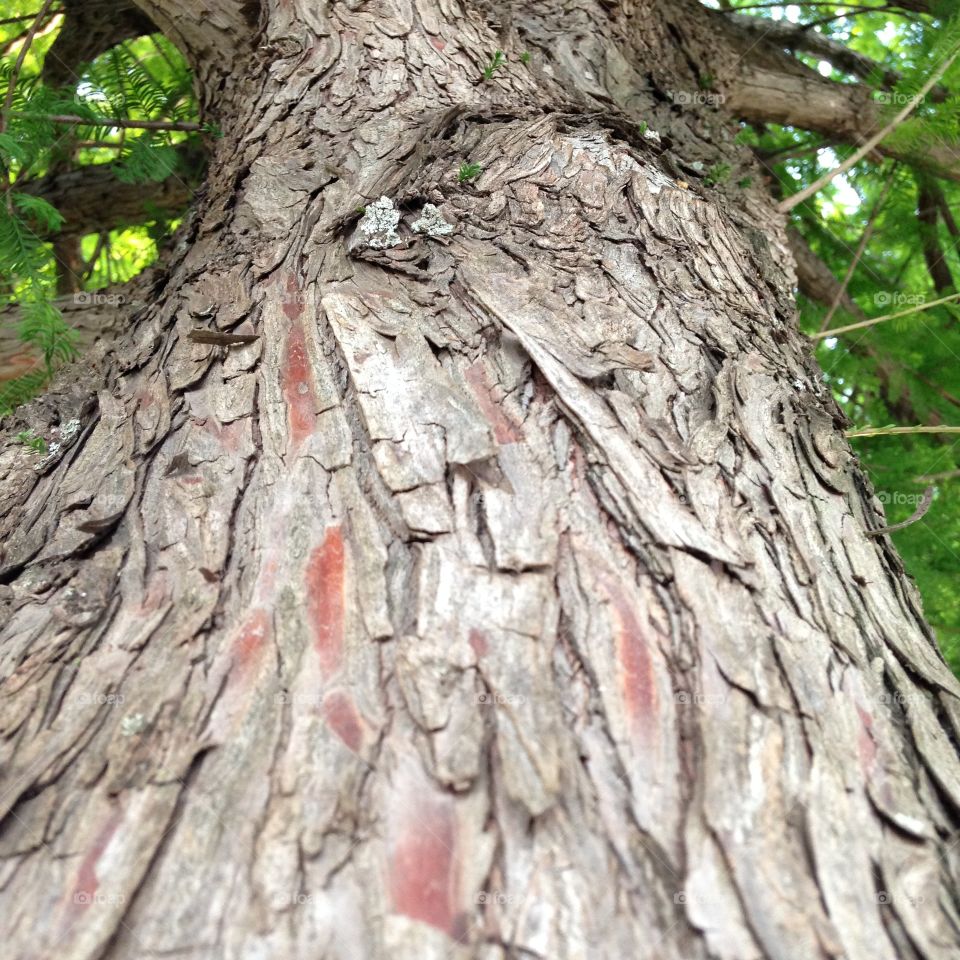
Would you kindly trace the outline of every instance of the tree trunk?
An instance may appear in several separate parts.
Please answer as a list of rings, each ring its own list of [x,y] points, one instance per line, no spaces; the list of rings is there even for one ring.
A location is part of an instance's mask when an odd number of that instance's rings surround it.
[[[144,305],[90,363],[72,365],[22,417],[55,443],[43,455],[11,442],[2,449],[2,799],[0,891],[9,958],[648,958],[948,958],[957,956],[958,692],[888,537],[871,537],[883,514],[842,434],[843,421],[795,324],[792,265],[783,223],[762,188],[735,185],[749,164],[703,93],[685,49],[709,41],[710,18],[677,0],[462,6],[455,0],[275,1],[252,27],[248,10],[213,3],[199,21],[177,0],[156,0],[143,11],[192,57],[204,102],[223,129],[197,209]],[[192,328],[257,334],[256,342],[225,347],[189,339]],[[711,188],[696,176],[726,163],[732,174]],[[481,73],[498,47],[508,59],[487,81]],[[461,164],[479,164],[479,175],[458,181]]]

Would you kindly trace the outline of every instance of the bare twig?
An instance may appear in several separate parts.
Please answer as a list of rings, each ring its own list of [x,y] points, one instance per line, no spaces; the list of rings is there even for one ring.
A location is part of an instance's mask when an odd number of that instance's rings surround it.
[[[929,91],[936,85],[960,54],[960,47],[947,57],[931,75],[916,96],[911,98],[905,107],[884,127],[844,161],[811,184],[778,204],[778,212],[787,212],[817,193],[838,176],[846,172],[868,154],[913,112]]]
[[[960,433],[960,426],[937,426],[917,425],[919,426],[867,428],[845,431],[846,438],[885,436],[915,434]]]
[[[953,294],[949,296],[895,313],[873,318],[833,329],[819,332],[810,336],[814,340],[837,336],[855,330],[866,328],[887,321],[927,310],[939,305],[959,299],[960,294]]]
[[[26,14],[0,19],[0,26],[26,21],[39,17],[44,11],[34,12],[35,13]],[[50,10],[46,12],[49,14],[56,14],[64,12],[62,8],[58,8],[55,10]]]
[[[878,536],[902,529],[920,520],[928,511],[932,503],[934,487],[928,485],[914,513],[907,519],[898,523],[867,531],[866,536]]]
[[[915,482],[928,484],[933,483],[937,483],[960,478],[960,469],[951,469],[953,470],[944,471],[932,474],[923,475],[915,478]]]
[[[866,247],[874,232],[877,218],[893,183],[898,164],[894,164],[879,196],[868,216],[866,227],[845,275],[821,324],[820,332],[826,331],[840,303],[843,299],[854,272],[862,257]]]

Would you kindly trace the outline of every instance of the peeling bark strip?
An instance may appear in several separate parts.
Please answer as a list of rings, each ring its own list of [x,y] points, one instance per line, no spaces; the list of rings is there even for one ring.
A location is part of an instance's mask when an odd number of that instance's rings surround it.
[[[716,46],[715,16],[684,0],[510,4],[266,2],[260,12],[219,0],[201,17],[178,0],[144,0],[143,9],[194,61],[203,101],[224,131],[199,200],[163,270],[136,288],[141,301],[81,366],[70,367],[19,424],[56,441],[43,459],[15,443],[0,447],[0,679],[0,903],[10,958],[89,960],[164,957],[484,958],[638,957],[642,960],[952,960],[958,953],[959,690],[923,622],[916,594],[888,541],[870,535],[884,520],[842,433],[843,422],[796,330],[788,240],[768,196],[701,189],[695,166],[747,163],[713,111],[668,93],[699,89],[694,52]],[[188,336],[197,326],[214,333],[251,329],[259,339],[238,349],[201,349]],[[495,49],[507,62],[480,80]]]

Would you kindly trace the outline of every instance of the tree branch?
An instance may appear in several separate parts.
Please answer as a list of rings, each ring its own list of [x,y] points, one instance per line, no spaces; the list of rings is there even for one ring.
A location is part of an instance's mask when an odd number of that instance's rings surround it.
[[[918,313],[949,302],[954,302],[960,298],[960,294],[954,294],[930,302],[911,307],[905,310],[875,318],[870,318],[866,320],[814,334],[811,338],[815,340],[829,337],[833,337],[859,329],[863,329],[886,321]]]
[[[800,203],[816,194],[836,177],[847,171],[872,151],[886,137],[915,110],[918,105],[946,72],[960,54],[960,49],[957,49],[936,68],[915,96],[885,126],[869,137],[865,143],[844,161],[809,185],[780,203],[777,208],[782,212],[789,212]]]
[[[84,166],[70,171],[51,175],[25,184],[24,192],[40,197],[53,205],[65,219],[60,234],[79,235],[139,224],[151,219],[153,207],[168,215],[178,215],[189,205],[193,194],[191,173],[174,174],[159,182],[132,184],[122,182],[116,178],[117,163]],[[193,171],[200,168],[195,149],[181,147],[182,169]]]
[[[78,80],[77,68],[89,62],[111,47],[125,40],[155,32],[156,28],[148,17],[134,5],[124,0],[68,0],[63,6],[65,14],[63,24],[57,37],[44,60],[43,69],[43,81],[53,86],[75,85]]]
[[[136,129],[199,132],[206,129],[205,125],[196,122],[132,120],[121,118],[98,118],[94,120],[84,117],[72,115],[28,114],[13,112],[10,116],[42,119],[55,123],[72,126],[107,127],[122,129]]]
[[[932,281],[937,292],[942,295],[954,289],[953,277],[944,252],[940,244],[938,234],[939,208],[937,194],[931,189],[929,179],[920,174],[916,176],[918,192],[917,203],[917,213],[923,256]]]
[[[765,17],[757,17],[731,11],[726,17],[747,34],[764,42],[778,45],[788,50],[808,53],[830,62],[836,69],[864,80],[880,75],[891,88],[900,78],[895,71],[886,69],[869,57],[821,34],[806,25],[783,20],[775,21]]]
[[[874,99],[875,91],[864,83],[840,83],[823,77],[784,49],[783,31],[776,21],[757,18],[737,17],[699,7],[712,43],[705,45],[695,36],[684,37],[686,54],[693,62],[702,63],[713,79],[713,88],[723,96],[723,109],[739,119],[754,123],[774,123],[793,126],[860,147],[876,138],[887,126],[886,110]],[[873,147],[880,154],[898,159],[938,176],[960,181],[960,155],[954,146],[933,143],[908,151],[878,142]],[[932,85],[928,80],[928,91],[936,88],[942,68],[934,72]],[[743,26],[743,20],[758,20],[761,26]],[[681,13],[688,12],[681,0],[673,0]]]

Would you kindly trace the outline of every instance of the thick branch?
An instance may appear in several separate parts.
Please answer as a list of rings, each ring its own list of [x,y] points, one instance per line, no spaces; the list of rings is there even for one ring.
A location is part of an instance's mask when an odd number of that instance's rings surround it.
[[[937,292],[942,295],[954,289],[953,277],[938,235],[938,225],[939,221],[937,195],[930,187],[928,179],[921,176],[917,178],[918,191],[917,212],[919,230],[924,258],[929,274]]]
[[[760,27],[742,22],[753,18],[733,17],[684,0],[674,0],[665,7],[665,16],[674,21],[689,63],[696,64],[700,79],[709,74],[711,88],[722,96],[723,107],[736,118],[756,123],[770,122],[807,129],[860,147],[883,129],[890,117],[882,105],[874,100],[875,90],[862,83],[839,83],[823,77],[785,50],[785,28],[770,20],[760,20]],[[949,179],[960,180],[960,163],[956,150],[940,144],[927,144],[909,153],[881,143],[877,151]],[[683,29],[694,15],[703,22],[702,30]]]
[[[829,268],[810,247],[799,232],[791,226],[788,230],[788,237],[795,261],[798,284],[801,293],[813,301],[828,307],[839,297],[839,307],[860,321],[867,317],[850,295],[843,290],[840,282]]]
[[[45,177],[26,185],[25,192],[41,197],[57,208],[65,220],[60,233],[78,235],[142,223],[152,218],[156,209],[167,215],[179,214],[189,204],[193,191],[186,175],[173,174],[161,182],[130,184],[117,180],[115,164],[85,166],[74,170]],[[196,156],[188,147],[180,151],[184,158]]]
[[[864,143],[884,127],[884,118],[880,106],[874,102],[872,89],[859,84],[839,84],[821,77],[812,70],[802,74],[784,72],[748,63],[742,66],[740,74],[724,85],[725,108],[741,119],[753,122],[771,122],[816,131],[858,145]],[[960,163],[955,149],[937,144],[926,145],[921,154],[908,153],[880,143],[877,151],[952,180],[960,180]]]
[[[75,85],[78,79],[77,69],[111,47],[124,40],[155,32],[156,28],[143,12],[124,0],[67,0],[63,25],[44,61],[43,76],[45,81],[54,86]]]
[[[800,24],[729,12],[726,17],[747,34],[766,43],[778,45],[788,50],[809,53],[829,62],[837,69],[865,81],[879,75],[889,87],[895,85],[899,78],[895,71],[889,70],[867,56]]]

